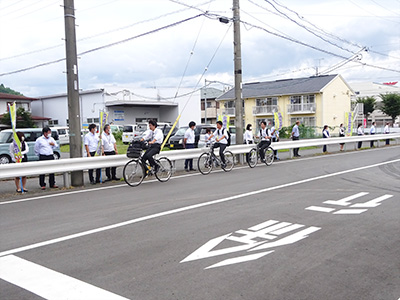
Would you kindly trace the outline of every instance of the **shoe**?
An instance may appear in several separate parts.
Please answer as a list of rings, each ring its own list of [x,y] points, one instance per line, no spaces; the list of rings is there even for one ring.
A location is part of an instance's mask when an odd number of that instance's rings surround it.
[[[56,185],[52,185],[54,186],[50,186],[50,188],[58,188],[58,186]]]
[[[90,181],[91,184],[94,185],[97,183],[94,181]]]
[[[112,180],[116,181],[120,181],[120,178],[116,177],[113,177]]]
[[[221,165],[221,168],[225,168],[226,166],[225,162],[224,164],[223,162]]]
[[[263,163],[265,163],[265,159],[261,159],[259,160]]]
[[[96,183],[100,183],[100,179],[99,181],[97,178]]]
[[[46,188],[47,187],[43,186],[42,185],[41,190],[45,190]]]
[[[192,168],[188,171],[198,171],[194,168]]]
[[[189,172],[189,169],[185,169],[186,172]]]
[[[22,193],[22,190],[16,190],[17,193]]]
[[[28,193],[28,190],[24,189],[24,193]]]
[[[108,182],[112,180],[114,180],[109,177],[105,180],[104,181],[104,182]]]

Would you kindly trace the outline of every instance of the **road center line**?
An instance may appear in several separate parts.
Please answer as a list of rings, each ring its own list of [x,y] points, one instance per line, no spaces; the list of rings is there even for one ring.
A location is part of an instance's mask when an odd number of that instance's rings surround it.
[[[275,186],[254,191],[214,200],[207,202],[170,210],[122,222],[74,234],[37,243],[13,249],[1,252],[0,253],[0,257],[3,256],[18,253],[24,251],[33,249],[81,237],[129,225],[153,219],[186,211],[234,200],[258,194],[279,189],[297,185],[336,176],[359,171],[380,166],[397,162],[400,162],[400,159],[397,159],[389,161],[370,165],[346,170],[324,175],[309,178],[285,184]]]

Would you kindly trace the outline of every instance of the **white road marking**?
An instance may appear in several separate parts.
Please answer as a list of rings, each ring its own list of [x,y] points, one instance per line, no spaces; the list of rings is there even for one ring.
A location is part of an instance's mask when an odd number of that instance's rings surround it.
[[[243,262],[246,262],[259,259],[260,258],[273,252],[275,251],[273,250],[271,251],[269,251],[255,254],[243,256],[235,258],[227,259],[225,260],[205,268],[205,269],[209,269],[223,266],[235,264]]]
[[[355,199],[366,195],[370,193],[367,192],[361,192],[354,195],[349,196],[339,200],[329,200],[322,202],[324,203],[333,205],[346,206],[350,205],[352,203],[348,201],[350,201]]]
[[[284,188],[292,186],[299,185],[318,180],[355,172],[376,167],[393,163],[400,162],[400,159],[393,160],[356,168],[323,175],[275,186],[254,191],[240,194],[220,199],[215,200],[166,211],[142,217],[98,228],[69,235],[62,237],[41,242],[5,251],[0,252],[0,256],[3,256],[41,247],[85,236],[96,233],[102,232],[113,229],[153,219],[186,211],[204,207],[221,203],[235,200],[250,196]]]
[[[325,207],[315,206],[310,206],[304,209],[309,210],[321,212],[325,212],[328,213],[333,211],[336,209],[332,208]]]
[[[109,300],[128,300],[128,299],[102,289],[74,278],[52,270],[31,262],[12,255],[6,256],[0,258],[0,278],[46,299],[63,300],[79,299],[92,300],[106,299]]]
[[[392,195],[387,194],[382,196],[364,203],[358,203],[351,206],[349,207],[364,208],[371,208],[379,206],[382,203],[379,203],[390,198],[394,196]]]
[[[368,210],[369,209],[342,209],[340,210],[333,213],[334,214],[360,214]]]

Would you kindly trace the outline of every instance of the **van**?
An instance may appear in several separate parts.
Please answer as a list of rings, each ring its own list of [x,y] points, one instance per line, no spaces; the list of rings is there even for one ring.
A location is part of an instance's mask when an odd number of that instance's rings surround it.
[[[139,135],[137,131],[137,125],[135,124],[127,124],[123,126],[122,142],[125,144],[126,144],[130,143],[133,139],[135,137]]]
[[[23,132],[25,136],[25,140],[29,147],[29,152],[27,153],[28,161],[38,161],[39,157],[35,155],[34,151],[35,143],[36,139],[42,135],[42,128],[22,128],[15,131],[19,131]],[[11,129],[7,129],[0,132],[0,164],[7,164],[12,162],[12,160],[9,151],[9,146],[13,139],[13,132]],[[54,150],[54,158],[59,159],[61,155],[60,153],[59,142],[58,134],[56,130],[52,130],[52,136],[56,141],[58,145]]]
[[[57,131],[59,139],[59,143],[60,145],[69,144],[69,127],[50,127],[52,131]]]

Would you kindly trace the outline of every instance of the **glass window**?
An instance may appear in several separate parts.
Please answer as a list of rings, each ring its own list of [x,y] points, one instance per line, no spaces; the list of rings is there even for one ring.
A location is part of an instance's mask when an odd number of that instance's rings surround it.
[[[133,126],[132,126],[127,125],[123,127],[123,132],[133,132]]]
[[[12,132],[0,132],[0,143],[11,143],[12,139]]]

